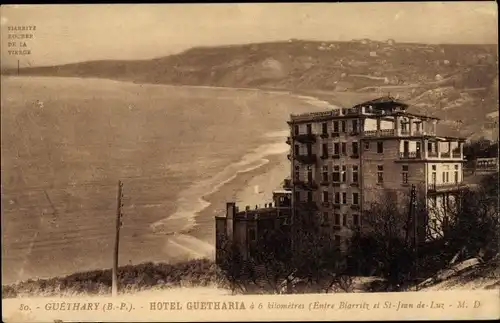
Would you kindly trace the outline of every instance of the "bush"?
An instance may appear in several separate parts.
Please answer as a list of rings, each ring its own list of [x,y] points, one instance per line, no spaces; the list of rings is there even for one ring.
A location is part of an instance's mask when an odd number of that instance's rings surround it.
[[[134,291],[146,289],[153,287],[166,288],[174,286],[206,286],[215,285],[221,281],[217,267],[212,261],[204,259],[174,264],[156,263],[149,262],[133,266],[127,265],[118,269],[118,286],[121,291]],[[2,298],[14,298],[20,295],[33,296],[39,295],[52,296],[59,296],[70,294],[103,295],[111,292],[112,278],[112,270],[106,269],[77,273],[64,277],[34,280],[30,279],[20,283],[2,286]]]

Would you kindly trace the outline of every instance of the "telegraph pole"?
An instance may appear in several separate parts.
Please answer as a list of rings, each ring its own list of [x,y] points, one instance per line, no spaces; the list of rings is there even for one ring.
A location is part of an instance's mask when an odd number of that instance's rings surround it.
[[[414,248],[415,272],[414,276],[415,286],[416,291],[418,291],[418,268],[419,264],[418,259],[418,222],[416,208],[416,190],[415,185],[412,185],[411,194],[411,213],[413,217],[414,231],[414,242],[413,240]]]
[[[118,181],[117,207],[116,220],[116,227],[115,240],[113,258],[112,281],[112,296],[116,298],[118,289],[117,282],[118,259],[119,251],[119,236],[120,228],[122,224],[121,217],[122,219],[122,201],[123,195],[122,191],[123,187],[123,183],[120,181]]]

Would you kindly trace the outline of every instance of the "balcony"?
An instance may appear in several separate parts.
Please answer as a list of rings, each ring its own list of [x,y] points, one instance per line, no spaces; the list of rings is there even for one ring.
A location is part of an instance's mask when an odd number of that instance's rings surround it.
[[[286,144],[291,145],[292,141],[291,137],[287,137],[286,142]]]
[[[359,158],[359,154],[357,153],[352,153],[350,157],[354,159],[358,159]]]
[[[320,158],[323,159],[328,159],[329,158],[328,154],[322,154]]]
[[[417,152],[415,151],[413,152],[400,152],[399,155],[400,159],[421,159],[421,152]]]
[[[388,137],[395,136],[395,130],[393,129],[382,129],[380,130],[373,130],[363,131],[363,136],[366,137]]]
[[[294,139],[299,142],[304,143],[315,143],[316,141],[316,136],[313,134],[298,134],[300,135],[295,135],[293,139]]]
[[[309,210],[313,211],[318,209],[318,207],[316,203],[312,201],[301,201],[297,202],[297,207],[302,210]]]
[[[357,181],[355,182],[350,183],[350,186],[353,187],[359,187],[359,183]]]
[[[320,184],[322,186],[328,186],[331,184],[327,181],[321,181]]]
[[[435,193],[444,192],[457,191],[465,189],[468,186],[464,183],[430,183],[427,188],[429,193]]]
[[[302,189],[307,190],[314,190],[318,188],[318,185],[313,181],[307,181],[296,180],[294,181],[294,185],[295,185]]]
[[[428,151],[428,157],[437,157],[439,156],[438,152],[432,151]]]
[[[360,206],[356,204],[354,204],[349,207],[353,210],[358,210],[359,211],[360,210]]]
[[[451,157],[451,153],[449,152],[444,152],[440,154],[440,157],[443,158],[449,158]]]
[[[460,151],[456,152],[452,152],[452,157],[455,158],[462,158],[462,155]]]
[[[360,131],[356,129],[354,129],[350,131],[350,135],[355,136],[359,135],[360,133]]]
[[[339,137],[340,136],[339,132],[333,132],[331,135],[332,138]]]
[[[340,154],[333,154],[332,157],[332,159],[340,159]]]
[[[322,201],[322,206],[325,207],[329,207],[330,206],[330,202],[326,201],[324,201],[323,203]]]
[[[306,164],[315,164],[317,159],[315,154],[310,154],[308,155],[299,155],[295,156],[295,158],[299,163]]]
[[[329,137],[328,133],[323,133],[319,136],[324,139],[325,139]]]

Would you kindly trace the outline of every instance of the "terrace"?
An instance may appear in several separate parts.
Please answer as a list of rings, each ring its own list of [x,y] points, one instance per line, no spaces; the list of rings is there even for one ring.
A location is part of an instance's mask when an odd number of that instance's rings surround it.
[[[315,154],[310,154],[308,155],[296,155],[295,158],[299,163],[306,164],[312,164],[316,163],[317,158]]]
[[[463,139],[459,138],[443,137],[436,137],[427,139],[401,140],[401,143],[399,155],[399,159],[404,160],[443,160],[443,159],[455,161],[464,161],[463,150]]]
[[[302,134],[294,135],[293,138],[295,140],[302,143],[312,143],[316,142],[316,135],[312,134],[313,133],[309,133],[307,134]]]
[[[428,184],[427,189],[429,193],[436,193],[445,192],[458,191],[466,189],[468,186],[467,184],[460,182],[458,183],[432,183]]]

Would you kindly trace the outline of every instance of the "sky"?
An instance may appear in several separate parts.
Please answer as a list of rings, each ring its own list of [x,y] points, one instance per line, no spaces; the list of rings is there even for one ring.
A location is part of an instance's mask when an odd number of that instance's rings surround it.
[[[28,66],[55,65],[89,60],[112,59],[146,59],[168,55],[193,47],[287,40],[291,38],[328,41],[345,41],[362,38],[381,40],[393,39],[400,42],[441,43],[497,43],[497,4],[493,1],[475,1],[471,2],[343,3],[191,4],[33,5],[1,6],[1,50],[2,66],[14,66],[19,59],[21,67]],[[25,49],[30,49],[30,55],[9,55],[8,38],[8,26],[36,25],[32,40],[27,40]]]

